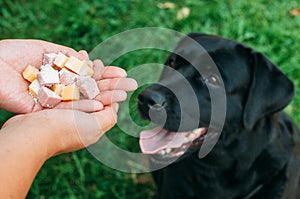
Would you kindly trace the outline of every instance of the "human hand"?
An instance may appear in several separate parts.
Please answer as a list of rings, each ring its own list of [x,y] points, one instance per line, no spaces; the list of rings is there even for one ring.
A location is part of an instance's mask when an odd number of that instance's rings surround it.
[[[23,79],[22,73],[26,66],[30,64],[36,67],[41,65],[43,54],[53,52],[57,53],[61,52],[69,56],[73,56],[83,60],[88,59],[88,54],[84,51],[77,52],[73,49],[44,41],[34,40],[2,40],[0,43],[0,65],[1,69],[0,78],[0,107],[8,111],[16,113],[28,113],[17,115],[11,118],[4,124],[0,130],[0,157],[5,163],[0,166],[1,182],[1,197],[8,198],[6,197],[24,198],[36,174],[44,162],[52,156],[81,149],[90,145],[98,141],[104,133],[114,126],[117,121],[118,102],[125,100],[127,96],[125,91],[131,91],[137,89],[137,84],[135,80],[126,77],[127,75],[123,69],[117,67],[111,66],[104,67],[103,63],[99,60],[94,61],[94,77],[100,90],[100,94],[93,100],[81,100],[69,102],[62,102],[52,109],[43,109],[38,103],[34,103],[33,99],[28,93],[28,87],[29,83]],[[18,181],[22,181],[22,187],[18,186]],[[12,179],[21,179],[17,181]]]
[[[26,195],[37,173],[47,159],[56,155],[81,149],[97,142],[100,137],[116,123],[117,119],[117,114],[118,105],[114,104],[106,107],[102,110],[97,112],[91,113],[82,112],[77,110],[63,109],[49,109],[31,113],[17,115],[8,120],[0,130],[0,154],[1,160],[6,163],[0,165],[0,173],[1,177],[0,184],[0,198],[25,198]],[[23,186],[18,186],[21,180]]]
[[[1,78],[0,85],[0,107],[11,112],[18,113],[28,113],[37,110],[41,110],[42,108],[37,106],[33,99],[28,93],[28,87],[29,83],[23,79],[22,74],[23,71],[28,64],[30,64],[37,67],[42,65],[43,54],[53,52],[63,52],[69,56],[73,55],[74,56],[80,59],[88,59],[88,54],[84,51],[77,52],[70,48],[48,42],[37,40],[16,40],[0,40],[0,65],[1,69],[0,78]]]
[[[92,63],[94,63],[94,73],[93,77],[96,81],[100,92],[93,100],[83,100],[66,102],[60,103],[54,108],[65,109],[71,109],[69,108],[80,110],[87,112],[91,112],[96,111],[94,103],[89,104],[85,102],[92,101],[101,102],[101,106],[99,107],[101,111],[104,105],[105,106],[124,101],[128,97],[126,92],[136,90],[138,86],[136,81],[131,78],[126,78],[127,74],[125,70],[121,68],[114,66],[104,66],[101,60],[96,60]]]
[[[1,68],[0,79],[0,108],[16,113],[28,113],[40,110],[42,110],[42,108],[39,104],[34,102],[32,98],[28,93],[28,82],[24,80],[21,74],[27,65],[30,64],[36,67],[41,66],[44,53],[56,52],[54,53],[62,52],[68,56],[74,56],[82,60],[88,59],[87,51],[81,51],[77,52],[71,48],[39,40],[2,40],[0,43],[0,64]],[[126,77],[126,73],[123,69],[116,67],[104,67],[101,61],[98,60],[95,69],[94,79],[98,80],[98,85],[102,85],[101,81],[108,82],[111,81],[106,79],[112,79],[116,86],[112,91],[112,86],[101,87],[99,91],[105,91],[95,98],[95,100],[83,100],[59,103],[55,108],[71,108],[91,112],[101,110],[104,105],[108,105],[115,102],[119,102],[126,99],[126,91],[128,91],[136,89],[137,85],[135,81]]]
[[[106,106],[103,110],[97,112],[89,113],[76,110],[56,109],[49,109],[27,114],[20,114],[9,119],[2,127],[1,131],[8,132],[7,136],[9,136],[13,145],[18,144],[18,139],[20,142],[19,147],[26,139],[26,144],[29,145],[31,151],[37,151],[42,152],[44,160],[58,154],[69,152],[81,149],[97,142],[105,132],[114,126],[117,121],[118,104],[115,103],[110,106]],[[6,143],[11,141],[2,138]]]

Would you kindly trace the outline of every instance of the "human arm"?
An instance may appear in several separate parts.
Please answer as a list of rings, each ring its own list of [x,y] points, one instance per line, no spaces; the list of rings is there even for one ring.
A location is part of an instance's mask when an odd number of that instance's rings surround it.
[[[0,165],[0,198],[25,198],[34,178],[41,167],[46,160],[55,155],[77,150],[85,147],[96,142],[100,137],[116,123],[118,105],[115,104],[111,107],[107,107],[102,111],[91,113],[87,113],[79,111],[59,109],[45,110],[28,114],[15,116],[6,123],[0,131],[0,158],[2,163]]]
[[[2,162],[0,165],[0,198],[24,198],[36,174],[46,160],[54,155],[77,150],[96,142],[100,137],[116,123],[116,103],[126,99],[126,91],[131,91],[137,88],[136,82],[132,79],[126,77],[126,72],[121,68],[110,66],[104,67],[103,63],[99,60],[94,61],[95,65],[94,67],[95,71],[94,77],[100,89],[100,94],[93,100],[82,100],[60,103],[53,109],[43,109],[35,103],[33,99],[28,93],[28,83],[23,78],[21,74],[28,63],[37,66],[41,64],[43,54],[51,52],[62,52],[69,56],[72,55],[82,60],[88,57],[85,51],[78,52],[66,47],[39,40],[1,40],[0,45],[0,108],[16,113],[27,113],[24,115],[18,115],[8,120],[0,131],[0,158]]]

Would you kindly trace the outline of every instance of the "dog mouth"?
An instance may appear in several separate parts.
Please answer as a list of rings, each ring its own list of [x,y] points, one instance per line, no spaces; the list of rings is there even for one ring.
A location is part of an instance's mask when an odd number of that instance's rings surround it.
[[[139,142],[141,150],[144,154],[149,154],[158,156],[163,157],[170,157],[174,158],[182,155],[190,148],[194,148],[200,146],[203,142],[207,133],[207,128],[198,128],[191,131],[183,132],[174,132],[164,129],[160,127],[154,128],[156,129],[142,131],[140,134],[140,138]]]

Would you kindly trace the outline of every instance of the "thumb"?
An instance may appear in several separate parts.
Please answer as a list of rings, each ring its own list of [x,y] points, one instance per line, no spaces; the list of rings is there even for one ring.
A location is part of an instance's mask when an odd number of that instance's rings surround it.
[[[95,116],[100,129],[101,135],[101,136],[106,132],[112,128],[117,122],[117,118],[118,104],[116,103],[106,107],[105,106],[104,110],[97,112],[93,113],[94,117]]]
[[[13,123],[14,123],[20,120],[20,118],[21,120],[23,116],[21,113],[20,115],[16,115],[10,118],[3,124],[1,128],[4,128],[9,125],[13,125]]]
[[[109,130],[116,124],[117,120],[117,114],[115,104],[114,107],[108,106],[103,109],[103,110],[96,112],[82,115],[82,113],[78,112],[79,114],[76,120],[76,126],[77,132],[79,136],[80,141],[84,147],[94,144]]]

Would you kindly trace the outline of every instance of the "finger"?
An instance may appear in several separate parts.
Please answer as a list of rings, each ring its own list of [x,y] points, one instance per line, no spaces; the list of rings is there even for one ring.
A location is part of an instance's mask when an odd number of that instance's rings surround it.
[[[83,50],[79,50],[81,51],[78,51],[78,57],[77,58],[81,60],[89,60],[89,56],[87,52],[88,51]]]
[[[126,77],[127,75],[126,71],[123,69],[119,67],[113,66],[108,66],[104,67],[104,65],[102,61],[98,59],[96,60],[94,60],[94,73],[93,78],[96,80],[104,79],[109,78],[113,78]]]
[[[127,97],[127,93],[125,91],[121,90],[115,90],[111,91],[104,91],[99,93],[94,99],[100,101],[104,106],[109,105],[114,103],[119,102],[125,101]]]
[[[81,50],[78,52],[72,49],[67,48],[65,49],[64,49],[61,51],[56,52],[56,53],[60,52],[64,54],[68,57],[72,57],[71,56],[75,57],[80,60],[82,61],[85,60],[89,60],[89,57],[86,51],[85,50]]]
[[[117,78],[113,79],[104,79],[97,82],[98,88],[101,90],[99,91],[114,90],[118,90],[131,91],[136,90],[138,86],[136,81],[134,79],[130,78]]]
[[[116,105],[113,106],[115,107],[109,106],[105,107],[105,109],[101,111],[93,113],[91,113],[95,116],[101,132],[100,137],[106,132],[110,129],[116,124],[117,120],[117,112],[115,111],[116,109]]]
[[[21,114],[20,115],[16,115],[10,118],[2,125],[1,129],[5,128],[7,125],[13,125],[13,123],[21,119],[23,119],[21,118],[25,115]]]
[[[62,102],[55,106],[56,109],[72,109],[81,111],[89,113],[92,112],[94,112],[102,110],[104,106],[103,105],[100,101],[93,100],[89,100],[85,99],[87,100],[70,101],[66,102]]]
[[[66,55],[67,56],[73,56],[78,58],[79,59],[84,60],[89,59],[87,52],[86,52],[82,50],[78,52],[75,50],[69,47],[57,44],[56,44],[49,42],[45,42],[41,43],[43,44],[45,51],[44,53],[58,53],[60,52]]]
[[[73,56],[81,60],[89,60],[89,58],[88,54],[85,50],[81,50],[77,52],[77,51],[69,47],[57,44],[46,42],[45,41],[44,46],[45,52],[43,53],[58,53],[60,52],[64,54],[69,57],[72,56]]]
[[[119,104],[118,103],[114,103],[110,106],[113,108],[116,113],[118,112],[119,108]]]
[[[125,78],[127,75],[127,74],[125,70],[119,67],[113,66],[107,66],[104,71],[102,75],[101,79],[114,78],[123,78],[121,77]]]
[[[93,61],[94,65],[94,72],[93,77],[96,81],[101,79],[103,73],[105,69],[104,66],[103,62],[100,60],[98,59]]]
[[[117,120],[117,116],[118,104],[114,104],[110,106],[106,106],[103,111],[102,109],[101,111],[83,115],[80,112],[79,115],[75,118],[79,118],[76,121],[76,128],[82,144],[86,147],[97,142],[103,135],[103,134],[109,130],[116,124]],[[79,112],[74,112],[77,113]]]

